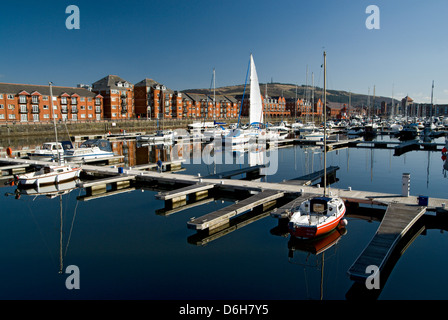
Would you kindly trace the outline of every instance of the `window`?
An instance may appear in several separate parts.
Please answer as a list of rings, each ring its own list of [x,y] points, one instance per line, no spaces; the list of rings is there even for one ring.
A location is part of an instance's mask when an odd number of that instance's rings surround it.
[[[72,97],[71,99],[71,103],[73,104],[77,104],[77,98],[76,97]]]
[[[49,119],[49,114],[44,114],[43,117],[45,119]]]
[[[85,97],[80,97],[80,101],[83,102],[85,102]]]
[[[34,122],[38,122],[39,120],[39,114],[33,114],[33,120]]]
[[[93,115],[92,114],[88,114],[88,118],[93,118]]]
[[[100,105],[101,101],[101,99],[100,98],[96,98],[95,100],[95,104],[98,105]]]
[[[24,103],[25,105],[26,101],[26,96],[22,95],[20,95],[19,98],[19,103]]]
[[[2,104],[0,104],[0,109],[4,109],[4,105]]]
[[[67,104],[67,98],[65,97],[61,97],[61,103],[63,104]]]
[[[15,109],[15,105],[11,104],[9,104],[8,107],[8,109],[13,110]]]
[[[74,121],[78,120],[77,114],[72,114],[72,120]]]
[[[88,107],[88,110],[93,110],[93,108],[90,104]]]
[[[43,109],[46,110],[50,109],[49,108],[49,106],[47,105],[43,105]]]
[[[14,99],[14,95],[10,94],[8,94],[7,97],[7,99],[11,100]]]
[[[39,111],[39,106],[37,105],[32,105],[32,112],[34,113],[38,113]]]
[[[81,118],[85,118],[85,114],[81,114]]]
[[[48,101],[48,99],[49,101],[48,96],[43,96],[43,101]]]
[[[28,112],[27,111],[26,105],[20,105],[20,112],[24,113]]]
[[[3,94],[0,94],[0,99],[3,99]]]
[[[5,119],[5,115],[4,114],[0,114],[0,119]]]
[[[32,103],[39,103],[39,96],[32,96]]]
[[[10,119],[16,119],[15,114],[9,114],[8,117]]]

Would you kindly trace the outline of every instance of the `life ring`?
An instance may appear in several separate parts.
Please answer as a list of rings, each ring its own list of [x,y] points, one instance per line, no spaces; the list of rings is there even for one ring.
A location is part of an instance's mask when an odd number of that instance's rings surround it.
[[[12,154],[12,150],[9,146],[6,150],[8,156],[11,156]]]

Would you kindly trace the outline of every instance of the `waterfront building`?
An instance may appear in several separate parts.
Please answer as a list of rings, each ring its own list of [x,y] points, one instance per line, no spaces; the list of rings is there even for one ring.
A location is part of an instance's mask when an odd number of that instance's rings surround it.
[[[151,79],[146,78],[134,85],[135,114],[138,118],[157,119],[161,119],[165,118],[169,119],[176,118],[182,118],[182,110],[180,101],[178,101],[179,95],[164,85],[157,82]]]
[[[116,75],[108,75],[92,84],[92,91],[99,94],[103,97],[104,112],[103,113],[105,119],[110,119],[114,120],[135,118],[134,103],[134,85]]]
[[[92,92],[87,89],[78,87],[70,87],[52,86],[53,101],[53,114],[51,109],[50,93],[50,89],[48,85],[15,84],[8,83],[0,83],[0,122],[43,122],[52,121],[52,113],[57,120],[72,121],[88,121],[101,120],[103,117],[103,95]]]
[[[238,117],[239,113],[239,101],[235,98],[220,94],[216,95],[201,94],[184,92],[182,93],[185,116],[188,118],[202,118],[210,120],[225,119],[233,119]]]
[[[310,102],[304,99],[299,98],[295,99],[294,98],[286,99],[286,109],[292,117],[306,119],[308,118],[309,122],[314,117],[315,120],[322,116],[322,101],[319,99],[313,103],[314,105]]]
[[[279,96],[271,97],[267,95],[261,95],[263,113],[265,121],[268,121],[265,119],[280,118],[289,117],[291,114],[290,110],[287,109],[286,105],[286,101],[285,97]],[[249,116],[250,104],[250,95],[246,95],[243,102],[242,106],[241,115],[246,117]],[[242,95],[238,95],[234,97],[240,102],[242,98]]]
[[[349,118],[348,109],[348,107],[346,103],[331,102],[327,102],[327,115],[329,119],[336,119],[340,120],[341,119],[345,119]]]

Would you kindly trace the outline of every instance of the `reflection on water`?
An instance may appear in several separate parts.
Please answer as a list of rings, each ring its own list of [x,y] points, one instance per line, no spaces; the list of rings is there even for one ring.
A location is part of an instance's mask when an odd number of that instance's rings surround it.
[[[196,201],[189,200],[180,208],[167,208],[165,202],[155,199],[157,186],[127,189],[115,194],[86,201],[84,191],[69,183],[55,188],[19,190],[14,186],[4,186],[0,204],[3,208],[0,218],[0,253],[3,263],[0,299],[298,299],[350,299],[360,293],[375,299],[448,299],[444,288],[448,279],[439,276],[448,265],[446,258],[433,248],[444,251],[448,246],[443,230],[448,230],[447,218],[443,215],[425,216],[414,232],[409,233],[389,264],[390,274],[385,274],[379,291],[373,292],[355,286],[345,273],[372,238],[384,213],[384,208],[350,208],[347,213],[348,224],[343,233],[338,231],[314,243],[298,243],[290,239],[284,225],[269,216],[270,207],[263,211],[254,210],[211,233],[196,233],[186,227],[187,220],[221,209],[250,194],[216,192]],[[345,148],[327,153],[327,165],[339,166],[338,179],[331,187],[400,193],[402,172],[411,173],[411,194],[446,198],[446,170],[439,151],[411,151],[400,156],[393,156],[394,150]],[[132,167],[158,161],[167,162],[178,159],[189,159],[181,165],[186,169],[180,173],[204,176],[261,163],[274,154],[262,147],[258,150],[232,150],[228,153],[211,145],[145,145],[129,140],[112,143],[114,152],[124,156],[124,165]],[[295,178],[323,168],[323,155],[320,148],[295,145],[277,150],[278,166],[275,174],[262,177],[266,182],[277,182]],[[69,275],[64,272],[68,265],[78,265],[81,276],[79,290],[68,290],[64,284]],[[417,269],[422,280],[414,282],[411,296],[407,282],[416,275]],[[304,262],[312,262],[318,268],[303,267]],[[233,179],[247,178],[244,174]],[[438,271],[420,273],[427,269]]]

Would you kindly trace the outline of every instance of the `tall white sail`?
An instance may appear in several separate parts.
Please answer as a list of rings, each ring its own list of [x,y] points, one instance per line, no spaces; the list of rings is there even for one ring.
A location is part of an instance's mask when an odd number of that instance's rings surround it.
[[[250,56],[250,102],[249,119],[249,123],[259,122],[263,124],[263,115],[261,95],[257,74],[252,54]]]

